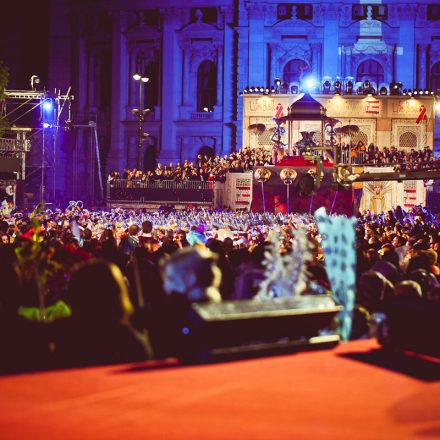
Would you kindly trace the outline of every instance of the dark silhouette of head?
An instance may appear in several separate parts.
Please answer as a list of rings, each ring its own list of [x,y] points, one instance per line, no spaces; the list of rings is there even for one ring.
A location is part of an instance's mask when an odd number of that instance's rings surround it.
[[[85,264],[80,265],[72,273],[68,288],[68,300],[72,309],[72,318],[88,324],[94,322],[98,325],[103,322],[110,323],[126,323],[133,309],[129,299],[127,287],[124,281],[123,276],[120,270],[115,264],[97,260],[93,260]]]

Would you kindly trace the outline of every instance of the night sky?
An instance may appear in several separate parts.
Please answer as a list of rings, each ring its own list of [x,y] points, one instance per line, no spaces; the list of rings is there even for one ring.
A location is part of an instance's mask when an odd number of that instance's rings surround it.
[[[43,82],[46,83],[48,64],[49,7],[50,0],[30,0],[20,1],[2,0],[0,8],[0,13],[2,17],[0,29],[0,59],[4,61],[10,71],[10,76],[8,89],[17,89],[30,90],[30,77],[34,74],[39,75]]]

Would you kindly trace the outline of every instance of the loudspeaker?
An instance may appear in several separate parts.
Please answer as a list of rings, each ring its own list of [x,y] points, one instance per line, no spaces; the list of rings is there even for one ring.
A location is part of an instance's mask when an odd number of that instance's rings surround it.
[[[185,326],[181,329],[181,334],[190,341],[188,353],[195,358],[210,359],[217,359],[270,354],[320,346],[333,346],[339,342],[339,336],[329,331],[322,337],[322,330],[330,328],[336,315],[342,308],[336,305],[331,297],[322,295],[305,295],[300,297],[278,298],[262,301],[255,300],[227,301],[220,303],[195,303],[191,305],[192,315]]]

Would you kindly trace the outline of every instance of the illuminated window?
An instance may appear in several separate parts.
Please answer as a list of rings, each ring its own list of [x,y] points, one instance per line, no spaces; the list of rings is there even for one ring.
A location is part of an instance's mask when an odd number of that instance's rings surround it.
[[[293,59],[288,62],[285,66],[283,72],[283,81],[288,84],[295,82],[301,82],[303,76],[310,72],[309,67],[306,62],[300,59]]]

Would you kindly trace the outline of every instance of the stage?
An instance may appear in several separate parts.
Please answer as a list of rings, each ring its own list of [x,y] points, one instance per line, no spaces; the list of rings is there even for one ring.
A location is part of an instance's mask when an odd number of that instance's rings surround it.
[[[176,362],[134,364],[8,376],[0,377],[0,436],[2,440],[15,439],[108,439],[271,439],[396,439],[433,438],[440,436],[440,366],[438,362],[409,357],[391,360],[377,351],[379,345],[373,340],[343,343],[334,349],[209,365],[191,366],[178,366]]]
[[[271,171],[271,177],[263,186],[253,178],[253,195],[251,209],[255,212],[261,212],[264,210],[263,201],[263,188],[264,190],[264,198],[266,211],[287,213],[287,188],[281,179],[280,174],[283,169],[291,169],[297,173],[297,177],[290,186],[289,191],[289,212],[298,213],[308,213],[312,214],[319,208],[324,206],[328,213],[345,215],[350,216],[354,214],[354,198],[351,186],[345,188],[335,183],[333,173],[333,164],[327,161],[323,161],[323,174],[322,181],[318,189],[314,190],[314,195],[305,196],[300,194],[298,189],[300,180],[303,176],[308,174],[310,170],[316,170],[316,163],[306,160],[301,157],[294,157],[285,159],[274,166],[257,167],[254,172],[259,168],[265,168]]]

